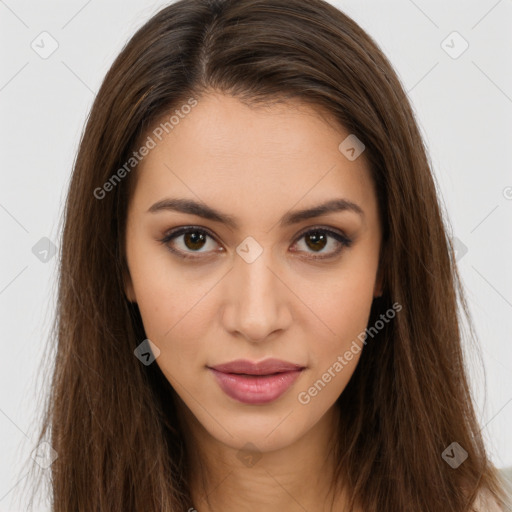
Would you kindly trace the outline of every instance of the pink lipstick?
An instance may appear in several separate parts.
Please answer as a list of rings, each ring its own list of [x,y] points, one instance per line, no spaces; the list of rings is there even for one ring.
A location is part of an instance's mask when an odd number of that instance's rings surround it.
[[[209,368],[214,375],[221,389],[230,397],[240,402],[250,404],[261,404],[274,401],[286,392],[300,375],[305,367],[298,364],[276,359],[267,359],[257,363],[247,360],[238,360],[214,366]]]

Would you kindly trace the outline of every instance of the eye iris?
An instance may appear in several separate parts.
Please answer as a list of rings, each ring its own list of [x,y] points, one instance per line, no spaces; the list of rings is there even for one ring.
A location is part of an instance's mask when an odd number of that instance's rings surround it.
[[[204,234],[199,232],[189,232],[184,235],[184,242],[187,247],[192,250],[196,250],[202,248],[206,238]],[[192,246],[188,244],[190,240]],[[195,244],[199,244],[199,248],[197,245]]]
[[[327,242],[327,237],[321,232],[316,231],[309,233],[306,237],[306,243],[310,248],[318,250],[322,250],[325,246]],[[311,246],[310,241],[313,241]]]

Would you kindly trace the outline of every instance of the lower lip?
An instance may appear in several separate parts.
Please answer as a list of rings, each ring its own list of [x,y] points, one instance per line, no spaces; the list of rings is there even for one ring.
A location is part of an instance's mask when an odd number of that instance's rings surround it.
[[[290,371],[272,375],[258,376],[253,376],[225,373],[210,368],[221,388],[228,396],[240,402],[250,404],[260,404],[274,401],[286,392],[300,375],[301,370]]]

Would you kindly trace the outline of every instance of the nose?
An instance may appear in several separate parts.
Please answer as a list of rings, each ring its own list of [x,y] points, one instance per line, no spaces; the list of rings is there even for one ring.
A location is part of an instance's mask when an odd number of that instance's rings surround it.
[[[286,285],[278,270],[273,270],[273,266],[265,250],[255,261],[249,263],[241,257],[235,257],[234,266],[227,277],[228,281],[228,290],[224,304],[222,321],[225,329],[233,335],[238,335],[253,343],[263,342],[274,333],[285,330],[290,326],[292,319],[289,301],[291,292]]]

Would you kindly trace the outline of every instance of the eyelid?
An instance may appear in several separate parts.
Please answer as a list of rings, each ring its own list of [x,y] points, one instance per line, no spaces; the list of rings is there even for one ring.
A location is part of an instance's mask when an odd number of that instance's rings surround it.
[[[297,234],[294,242],[301,238],[305,234],[311,231],[315,231],[316,230],[320,231],[324,231],[328,233],[333,233],[338,235],[344,238],[347,242],[351,242],[350,237],[342,230],[338,228],[334,228],[329,226],[318,224],[319,225],[308,226],[302,230]]]

